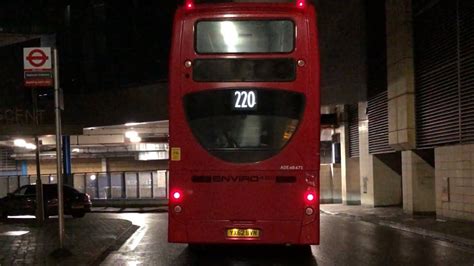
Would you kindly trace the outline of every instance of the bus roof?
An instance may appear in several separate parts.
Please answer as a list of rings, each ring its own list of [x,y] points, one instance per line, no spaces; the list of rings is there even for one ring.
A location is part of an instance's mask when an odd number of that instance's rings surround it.
[[[287,3],[289,2],[236,2],[214,3],[210,3],[196,4],[195,5],[193,1],[190,7],[187,3],[183,7],[187,14],[188,13],[204,12],[204,13],[212,11],[213,12],[226,12],[227,10],[238,11],[246,11],[253,10],[251,11],[270,12],[284,12],[305,11],[307,3],[301,0],[296,3],[294,2]],[[303,7],[298,7],[299,3],[303,3]]]
[[[293,3],[296,1],[294,0],[190,0],[193,1],[193,2],[198,4],[209,3],[227,3],[231,2],[236,3],[279,3]]]

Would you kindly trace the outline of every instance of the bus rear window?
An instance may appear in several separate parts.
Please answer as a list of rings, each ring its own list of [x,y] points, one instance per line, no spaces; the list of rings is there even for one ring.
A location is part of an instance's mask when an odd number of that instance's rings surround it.
[[[305,98],[303,94],[289,91],[273,90],[254,88],[247,88],[243,89],[234,89],[212,90],[191,93],[184,96],[184,107],[190,128],[200,144],[212,155],[226,161],[236,163],[245,163],[262,161],[279,153],[290,140],[296,131],[304,110]]]
[[[214,54],[231,53],[287,53],[293,51],[295,34],[294,23],[289,20],[248,20],[246,21],[198,21],[196,28],[196,51],[199,53],[210,53]]]

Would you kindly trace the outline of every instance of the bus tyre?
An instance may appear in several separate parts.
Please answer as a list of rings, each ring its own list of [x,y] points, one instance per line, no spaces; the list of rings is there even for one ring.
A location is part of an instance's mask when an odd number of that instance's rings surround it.
[[[311,247],[311,245],[291,245],[293,246],[288,246],[289,249],[296,254],[298,254],[302,256],[309,255],[307,254],[312,254]]]
[[[205,250],[204,245],[200,244],[188,244],[188,249],[193,252],[200,252]]]
[[[81,218],[85,216],[85,212],[82,210],[80,211],[76,211],[72,212],[72,217],[75,218]]]

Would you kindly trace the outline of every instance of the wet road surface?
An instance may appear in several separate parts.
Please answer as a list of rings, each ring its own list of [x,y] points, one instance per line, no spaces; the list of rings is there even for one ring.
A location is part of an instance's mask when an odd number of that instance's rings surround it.
[[[474,266],[474,251],[429,238],[424,238],[417,235],[348,218],[321,214],[321,245],[308,248],[276,246],[211,246],[196,250],[182,244],[171,244],[167,242],[167,213],[124,213],[122,214],[91,214],[99,219],[102,217],[127,219],[141,227],[117,251],[113,251],[104,261],[102,265],[230,265],[234,266],[255,265],[465,265]]]

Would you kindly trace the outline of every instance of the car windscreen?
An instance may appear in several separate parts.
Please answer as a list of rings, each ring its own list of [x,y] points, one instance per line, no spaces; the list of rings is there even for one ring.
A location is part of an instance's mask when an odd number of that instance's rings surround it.
[[[64,193],[70,195],[75,195],[80,193],[80,192],[73,188],[68,186],[64,186]]]
[[[28,188],[28,186],[24,186],[22,187],[21,187],[14,191],[13,194],[17,196],[21,196],[25,195]]]
[[[58,193],[58,186],[56,185],[44,185],[43,187],[44,193],[52,197],[57,197]],[[69,186],[65,185],[63,187],[63,191],[64,195],[75,195],[80,193],[75,189]]]
[[[26,190],[25,195],[36,195],[36,185],[29,185]]]
[[[188,94],[184,98],[184,106],[189,125],[198,142],[211,154],[223,160],[236,163],[257,162],[267,159],[279,153],[290,140],[295,133],[304,110],[305,98],[303,94],[289,91],[247,88],[241,89],[212,90]]]
[[[207,54],[244,53],[288,53],[294,50],[295,28],[293,21],[289,20],[231,20],[219,21],[203,20],[196,23],[196,34],[195,43],[196,52]]]

